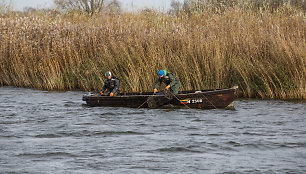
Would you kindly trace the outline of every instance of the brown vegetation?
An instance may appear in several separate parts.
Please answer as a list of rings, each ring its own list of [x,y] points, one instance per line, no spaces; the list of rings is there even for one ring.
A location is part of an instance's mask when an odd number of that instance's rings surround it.
[[[173,15],[152,11],[123,13],[109,15],[101,14],[92,16],[76,13],[68,13],[64,14],[48,12],[44,13],[35,12],[24,15],[13,13],[2,14],[0,18],[0,85],[9,85],[51,90],[71,90],[75,89],[90,90],[99,90],[104,80],[104,72],[108,70],[120,78],[122,91],[152,91],[153,85],[158,76],[158,69],[166,69],[178,75],[183,85],[183,89],[195,89],[224,88],[239,84],[241,91],[241,96],[251,97],[291,99],[306,99],[305,77],[306,73],[305,50],[305,13],[301,10],[290,7],[279,7],[277,11],[256,11],[235,6],[224,9],[221,13],[207,10],[200,13],[181,13]]]

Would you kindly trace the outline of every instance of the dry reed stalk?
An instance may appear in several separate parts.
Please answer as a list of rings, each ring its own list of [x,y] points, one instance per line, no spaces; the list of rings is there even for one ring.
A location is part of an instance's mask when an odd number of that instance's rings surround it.
[[[51,90],[71,90],[75,89],[90,90],[99,90],[103,84],[105,71],[110,70],[121,79],[122,91],[129,92],[134,91],[151,91],[157,77],[158,69],[166,69],[176,74],[180,79],[184,90],[193,89],[222,88],[230,87],[237,83],[241,88],[241,96],[250,97],[292,99],[306,99],[305,74],[305,14],[298,10],[281,9],[275,12],[258,12],[235,7],[226,9],[221,13],[207,10],[201,13],[187,14],[182,13],[176,16],[155,12],[124,13],[119,15],[98,15],[91,18],[85,15],[75,14],[67,15],[59,14],[55,17],[48,13],[33,13],[29,16],[25,15],[8,14],[0,17],[0,85],[10,85]]]

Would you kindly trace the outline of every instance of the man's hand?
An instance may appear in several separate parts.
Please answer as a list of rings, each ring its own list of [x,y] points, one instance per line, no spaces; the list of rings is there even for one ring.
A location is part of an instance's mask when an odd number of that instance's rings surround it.
[[[101,90],[100,93],[101,97],[103,94],[103,92]]]
[[[111,91],[110,96],[114,96],[114,95]]]
[[[156,90],[155,88],[153,94],[154,92],[154,94],[158,92],[157,88]]]
[[[167,90],[171,87],[170,86],[171,85],[166,86],[165,90]]]

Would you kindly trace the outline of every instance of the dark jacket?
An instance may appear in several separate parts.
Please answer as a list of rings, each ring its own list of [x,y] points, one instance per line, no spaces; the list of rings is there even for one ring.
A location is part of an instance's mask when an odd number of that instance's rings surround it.
[[[180,87],[181,85],[181,84],[179,80],[175,75],[170,72],[169,72],[165,75],[163,75],[165,76],[161,78],[160,76],[156,83],[154,88],[157,89],[159,88],[162,82],[166,84],[166,86],[170,85],[171,89],[173,86]]]
[[[103,86],[101,91],[104,93],[106,89],[107,90],[110,91],[115,94],[115,93],[119,91],[120,83],[119,79],[118,79],[114,76],[113,75],[111,79],[106,79],[104,83],[104,86]]]

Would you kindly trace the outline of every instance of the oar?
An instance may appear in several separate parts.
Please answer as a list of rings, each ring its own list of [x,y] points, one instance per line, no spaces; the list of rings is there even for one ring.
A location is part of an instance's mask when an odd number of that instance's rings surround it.
[[[155,95],[153,92],[153,95],[149,96],[146,101],[139,106],[138,109],[142,107],[145,103],[148,103],[149,108],[157,108],[158,104],[157,106],[156,101],[153,97]],[[163,90],[161,91],[159,92],[161,92],[165,91]]]
[[[148,102],[149,96],[146,101],[140,105],[137,109],[141,108],[144,104]],[[151,96],[154,96],[154,92],[153,95]]]
[[[149,103],[148,104],[150,108],[150,104],[152,107],[152,108],[156,108],[163,105],[169,101],[173,99],[173,97],[180,102],[180,101],[176,95],[169,91],[167,91],[164,90],[160,92],[164,92],[164,98],[159,98],[159,100],[162,99],[166,100],[165,102],[161,101],[156,100],[158,99],[153,100],[149,100],[154,98],[149,97],[147,101],[148,102],[151,102]],[[183,103],[189,110],[191,108],[188,106],[184,103]],[[158,105],[157,105],[156,102],[159,103],[163,103]]]
[[[218,108],[209,100],[208,99],[202,92],[201,94],[212,106],[216,109]]]
[[[165,95],[161,95],[160,97],[156,97],[156,98],[152,96],[148,97],[147,101],[149,109],[150,108],[157,108],[163,105],[168,102],[168,101],[172,99],[172,96],[170,99],[169,96]],[[165,94],[164,91],[165,90],[161,90],[160,92]],[[166,98],[167,100],[164,99]]]
[[[137,109],[141,108],[144,104],[149,102],[150,98],[154,96],[155,94],[154,92],[153,95],[149,96],[145,102],[140,105]],[[161,91],[159,92],[161,92],[165,91],[163,90]],[[152,102],[151,103],[152,105]]]

